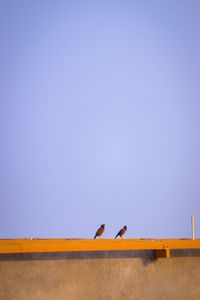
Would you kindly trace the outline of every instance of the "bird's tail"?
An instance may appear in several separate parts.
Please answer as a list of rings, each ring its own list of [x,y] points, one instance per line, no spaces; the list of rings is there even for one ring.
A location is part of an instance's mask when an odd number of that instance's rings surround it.
[[[115,240],[117,238],[118,234],[115,236]]]
[[[95,235],[93,239],[96,239],[97,235]]]

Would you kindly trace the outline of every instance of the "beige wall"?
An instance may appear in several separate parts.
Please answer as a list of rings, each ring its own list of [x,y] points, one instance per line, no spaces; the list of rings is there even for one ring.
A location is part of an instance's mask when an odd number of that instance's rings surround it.
[[[155,260],[151,260],[144,251],[118,251],[116,252],[97,252],[63,253],[35,254],[0,255],[0,300],[65,300],[83,300],[87,299],[96,300],[105,300],[109,299],[118,300],[134,299],[136,300],[143,299],[160,300],[171,299],[189,300],[191,299],[200,300],[200,251],[183,251],[175,252],[171,258],[160,258]]]

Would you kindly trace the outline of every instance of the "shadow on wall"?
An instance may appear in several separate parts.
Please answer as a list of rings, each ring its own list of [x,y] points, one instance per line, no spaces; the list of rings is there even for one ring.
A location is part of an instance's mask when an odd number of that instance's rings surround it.
[[[130,259],[130,258],[134,259],[138,258],[142,260],[145,267],[156,260],[154,250],[131,250],[123,251],[92,251],[70,252],[62,252],[28,253],[4,254],[0,254],[0,261],[12,261],[45,260],[53,260],[82,259],[86,260],[89,259]],[[200,257],[200,249],[186,249],[182,250],[171,250],[171,258],[176,257]]]
[[[135,259],[137,258],[142,259],[144,265],[148,265],[150,263],[155,259],[154,253],[155,252],[150,250],[148,251],[139,250],[141,251],[135,251],[129,250],[131,251],[92,251],[70,252],[61,252],[31,253],[27,253],[5,254],[0,254],[0,261],[16,261],[39,260],[54,260],[81,259],[87,260],[88,259],[128,259],[132,258]]]

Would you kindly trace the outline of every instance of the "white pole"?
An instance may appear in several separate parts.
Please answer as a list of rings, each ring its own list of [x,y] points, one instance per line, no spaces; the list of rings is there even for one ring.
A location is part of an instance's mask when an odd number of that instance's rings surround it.
[[[196,239],[194,237],[194,230],[195,232],[194,223],[194,216],[191,216],[191,220],[192,234],[192,240]]]

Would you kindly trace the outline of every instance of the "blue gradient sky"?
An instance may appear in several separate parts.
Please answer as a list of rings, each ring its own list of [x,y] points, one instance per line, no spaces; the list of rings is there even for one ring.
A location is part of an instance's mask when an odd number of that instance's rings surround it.
[[[197,2],[187,1],[47,1],[0,1],[0,18],[2,23],[0,27],[1,42],[0,73],[1,84],[0,95],[0,149],[0,237],[74,237],[91,238],[101,223],[107,223],[104,237],[113,237],[121,226],[128,225],[127,237],[190,237],[190,215],[196,215],[196,236],[200,238],[200,143],[199,62],[200,6]]]

